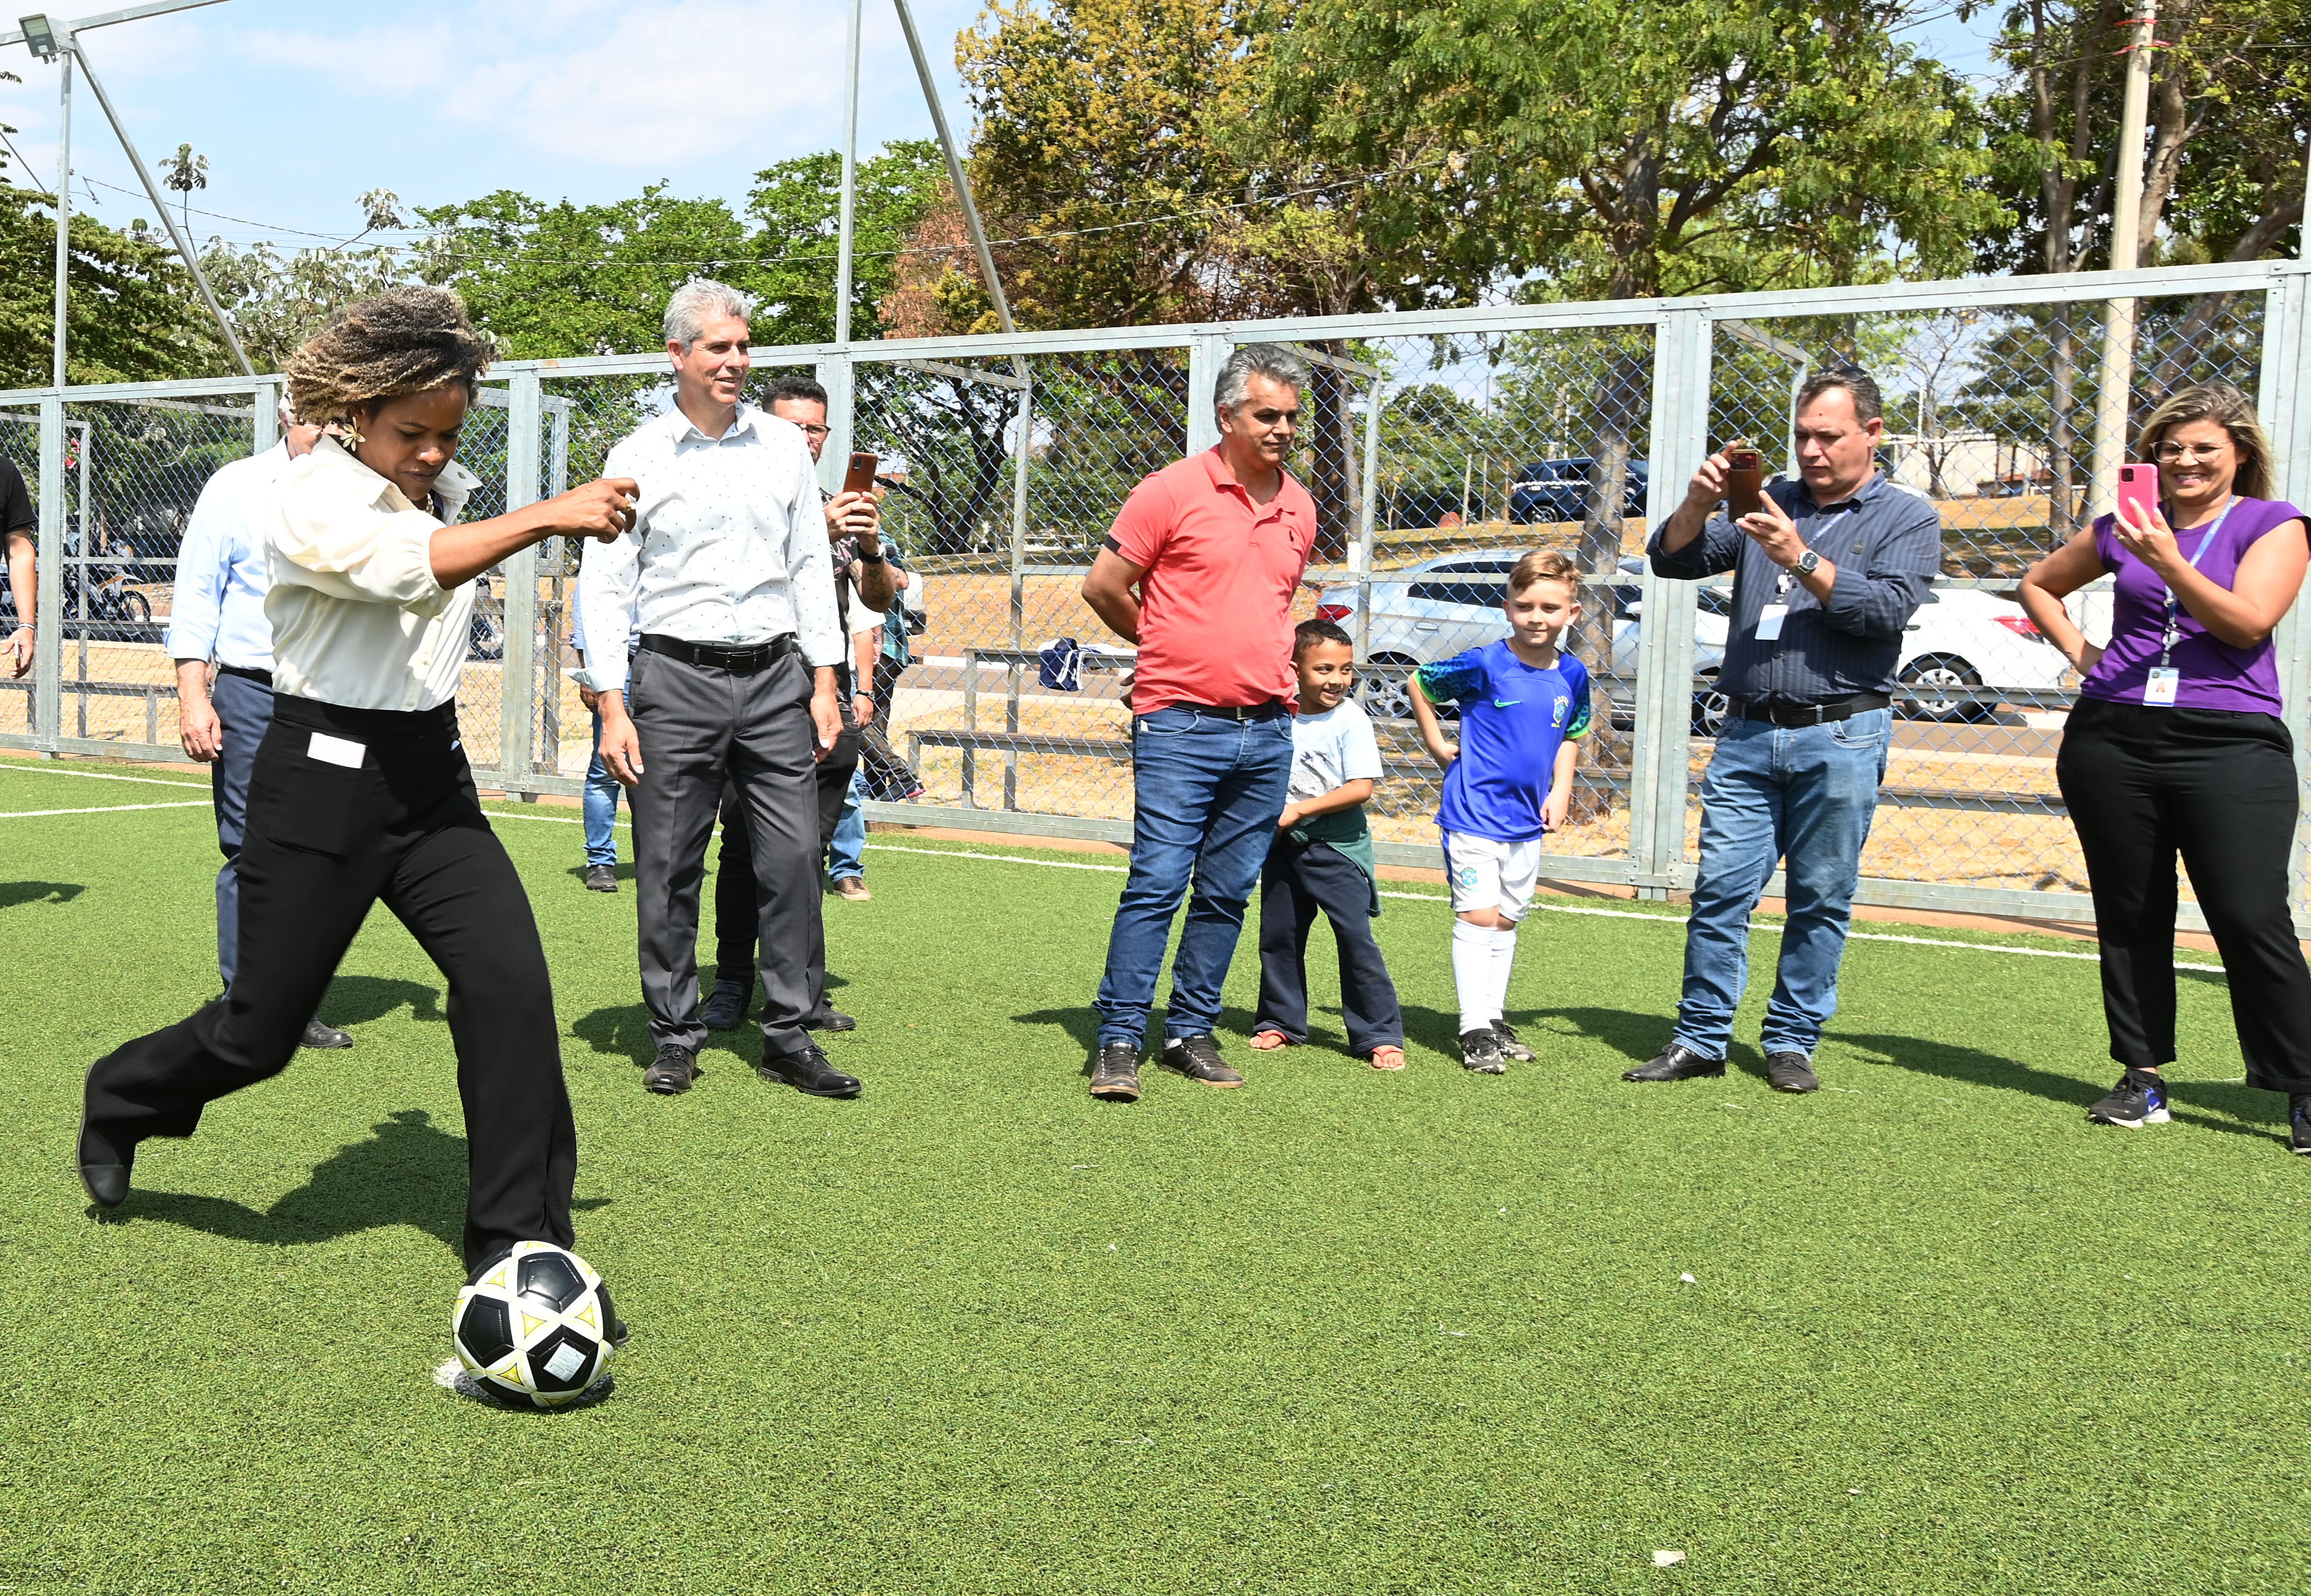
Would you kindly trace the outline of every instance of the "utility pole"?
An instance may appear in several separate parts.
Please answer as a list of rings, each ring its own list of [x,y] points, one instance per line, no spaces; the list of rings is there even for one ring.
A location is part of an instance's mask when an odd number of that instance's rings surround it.
[[[66,383],[68,298],[71,153],[71,116],[74,61],[68,50],[60,55],[60,94],[57,183],[57,231],[55,266],[52,371],[52,387],[61,389]]]
[[[2156,17],[2156,0],[2135,0],[2138,10],[2129,46],[2113,203],[2110,270],[2132,271],[2138,263],[2147,108]],[[2137,301],[2130,298],[2107,301],[2094,441],[2094,470],[2089,513],[2097,513],[2115,503],[2117,471],[2127,457]]]
[[[851,0],[849,13],[845,88],[844,137],[842,160],[839,225],[838,276],[834,312],[834,340],[839,344],[847,345],[850,339],[850,308],[853,272],[856,160],[863,0]]]

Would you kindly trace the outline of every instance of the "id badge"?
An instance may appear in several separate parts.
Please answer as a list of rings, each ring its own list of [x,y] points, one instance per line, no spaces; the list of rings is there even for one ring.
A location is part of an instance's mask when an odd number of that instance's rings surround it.
[[[365,751],[365,744],[314,731],[309,746],[309,757],[314,760],[352,769],[361,769]]]
[[[2153,667],[2149,670],[2144,689],[2143,703],[2152,706],[2173,706],[2176,703],[2180,682],[2180,670],[2175,667]]]
[[[1758,641],[1775,641],[1781,634],[1789,606],[1784,604],[1767,604],[1761,609],[1755,634]]]

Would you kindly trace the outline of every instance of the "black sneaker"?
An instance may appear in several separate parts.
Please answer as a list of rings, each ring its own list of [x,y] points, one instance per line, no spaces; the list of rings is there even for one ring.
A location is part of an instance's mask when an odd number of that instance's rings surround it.
[[[1500,1055],[1506,1060],[1521,1062],[1533,1062],[1535,1058],[1533,1051],[1520,1040],[1515,1030],[1503,1018],[1494,1022],[1491,1028],[1497,1043]]]
[[[1138,1046],[1133,1042],[1115,1042],[1102,1046],[1093,1065],[1089,1084],[1089,1095],[1100,1100],[1124,1103],[1136,1102],[1141,1095],[1138,1075]]]
[[[2089,1121],[2133,1129],[2148,1125],[2167,1123],[2171,1121],[2164,1083],[2157,1072],[2129,1068],[2111,1093],[2088,1109]]]
[[[645,1068],[642,1083],[646,1089],[658,1095],[679,1095],[690,1089],[697,1071],[694,1051],[670,1042],[660,1045],[653,1062]]]
[[[1242,1075],[1222,1062],[1215,1038],[1209,1033],[1165,1039],[1160,1057],[1162,1067],[1208,1086],[1225,1088],[1240,1086],[1245,1083]]]
[[[583,884],[589,891],[615,894],[619,890],[615,867],[604,863],[587,867],[583,876]]]
[[[2311,1156],[2311,1094],[2298,1094],[2290,1095],[2290,1120],[2289,1151],[2298,1155]]]
[[[1500,1040],[1496,1031],[1489,1027],[1480,1027],[1461,1033],[1461,1042],[1464,1068],[1473,1072],[1497,1075],[1505,1073],[1505,1064]]]

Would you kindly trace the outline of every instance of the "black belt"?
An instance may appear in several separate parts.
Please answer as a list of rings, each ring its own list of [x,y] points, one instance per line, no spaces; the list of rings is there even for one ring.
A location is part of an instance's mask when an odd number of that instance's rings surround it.
[[[1271,701],[1261,704],[1247,706],[1215,706],[1179,701],[1165,707],[1187,711],[1201,715],[1230,720],[1241,722],[1263,721],[1290,713],[1280,702]]]
[[[1775,704],[1768,701],[1732,701],[1732,712],[1740,719],[1770,723],[1781,728],[1803,728],[1845,720],[1859,714],[1889,707],[1889,696],[1873,693],[1861,693],[1839,699],[1808,704]]]
[[[782,634],[760,644],[730,645],[693,641],[658,634],[642,633],[638,643],[641,650],[676,658],[694,666],[721,669],[741,675],[760,672],[785,657],[799,653],[798,641],[794,633]]]
[[[273,685],[273,676],[270,670],[253,667],[247,667],[220,663],[217,667],[218,674],[235,676],[249,680],[269,687]]]

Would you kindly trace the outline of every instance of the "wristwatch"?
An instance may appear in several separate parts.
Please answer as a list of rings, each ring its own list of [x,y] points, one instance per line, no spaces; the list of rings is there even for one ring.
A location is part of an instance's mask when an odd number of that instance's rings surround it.
[[[1792,568],[1801,577],[1812,575],[1821,564],[1821,558],[1816,551],[1809,548],[1794,563]]]
[[[881,565],[886,563],[886,557],[878,545],[874,553],[869,553],[862,547],[856,551],[856,558],[859,563],[869,565]]]

